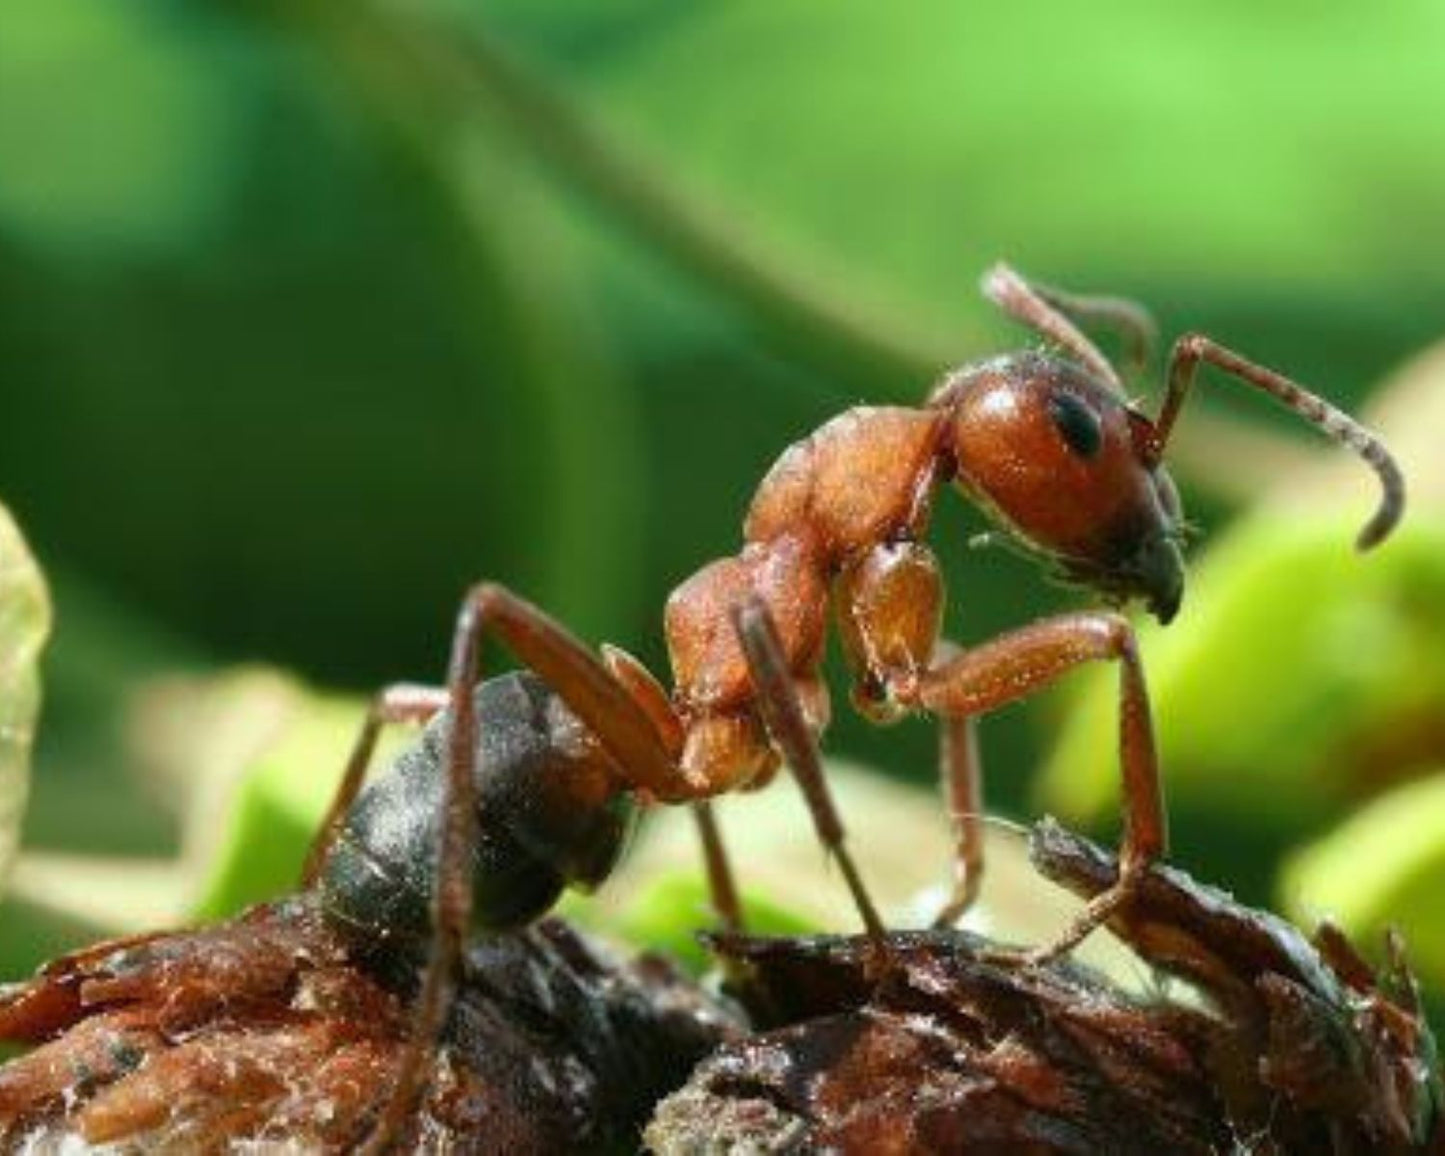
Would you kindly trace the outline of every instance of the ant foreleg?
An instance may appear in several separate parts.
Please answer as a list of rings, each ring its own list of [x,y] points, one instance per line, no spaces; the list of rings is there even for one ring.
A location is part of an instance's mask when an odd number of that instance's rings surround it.
[[[887,932],[845,845],[845,830],[825,778],[815,735],[807,722],[777,629],[766,602],[752,594],[732,608],[732,620],[748,664],[763,721],[796,778],[813,819],[818,836],[844,876],[869,937],[882,950]]]
[[[1025,697],[1083,662],[1110,659],[1120,662],[1120,746],[1125,824],[1118,882],[1094,899],[1054,942],[1028,956],[1039,963],[1070,950],[1123,905],[1149,865],[1163,856],[1167,848],[1167,825],[1146,687],[1131,625],[1118,614],[1095,612],[1063,615],[1033,624],[974,648],[926,672],[902,676],[894,688],[900,700],[935,713],[968,718]]]
[[[345,817],[358,795],[382,728],[388,724],[408,722],[422,724],[447,706],[449,696],[444,688],[397,682],[383,688],[374,695],[346,763],[344,772],[325,815],[318,827],[306,858],[301,879],[302,888],[309,888],[316,880]]]

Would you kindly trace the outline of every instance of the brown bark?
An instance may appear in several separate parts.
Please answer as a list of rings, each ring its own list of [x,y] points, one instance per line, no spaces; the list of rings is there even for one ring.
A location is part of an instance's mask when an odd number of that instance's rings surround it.
[[[53,963],[28,984],[0,991],[0,1037],[39,1044],[0,1069],[0,1149],[41,1151],[64,1136],[118,1145],[117,1151],[224,1151],[240,1140],[286,1141],[292,1150],[346,1151],[362,1139],[384,1103],[410,1026],[404,986],[358,964],[304,896],[205,930],[100,946]],[[418,1111],[401,1138],[407,1150],[495,1153],[605,1152],[630,1147],[657,1098],[682,1082],[692,1065],[736,1028],[660,959],[614,962],[555,919],[523,932],[479,940],[470,952],[459,994]]]
[[[881,964],[866,938],[774,940],[719,936],[714,948],[744,979],[738,988],[760,1031],[724,1045],[695,1072],[686,1089],[663,1102],[646,1136],[653,1150],[666,1156],[697,1152],[992,1153],[1134,1156],[1252,1153],[1256,1156],[1421,1156],[1442,1151],[1441,1084],[1433,1043],[1398,943],[1376,976],[1336,931],[1326,929],[1314,944],[1272,914],[1254,911],[1170,868],[1155,868],[1110,926],[1161,973],[1193,983],[1200,1000],[1137,999],[1101,976],[1066,962],[1031,968],[987,942],[960,932],[893,933],[890,960]],[[1034,829],[1031,847],[1036,868],[1087,899],[1108,889],[1118,874],[1112,857],[1049,822]]]

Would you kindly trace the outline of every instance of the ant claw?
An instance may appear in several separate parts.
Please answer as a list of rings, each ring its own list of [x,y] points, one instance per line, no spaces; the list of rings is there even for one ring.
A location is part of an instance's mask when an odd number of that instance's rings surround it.
[[[878,936],[870,936],[863,960],[863,979],[875,988],[882,988],[897,971],[899,962],[898,957],[886,937]]]

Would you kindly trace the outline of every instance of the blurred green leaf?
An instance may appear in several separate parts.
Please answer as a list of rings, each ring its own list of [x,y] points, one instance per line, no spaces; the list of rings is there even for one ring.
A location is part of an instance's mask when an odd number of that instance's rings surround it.
[[[136,723],[135,710],[155,679],[207,668],[211,663],[193,643],[143,615],[131,605],[58,565],[46,566],[57,616],[56,628],[45,657],[45,722],[35,746],[31,795],[24,831],[25,851],[72,849],[91,855],[163,855],[175,850],[177,820],[185,794],[153,779],[154,766],[146,749],[152,738]],[[190,781],[181,773],[178,783]]]
[[[8,896],[4,906],[3,933],[0,937],[0,983],[12,982],[30,974],[45,961],[115,933],[112,927],[93,923],[77,917],[66,911],[31,902],[16,896]]]
[[[0,505],[0,886],[4,881],[18,843],[19,829],[28,793],[31,751],[40,702],[39,657],[51,629],[51,608],[43,576],[9,512]]]
[[[1325,916],[1339,924],[1356,942],[1378,944],[1389,928],[1402,930],[1412,961],[1427,984],[1437,991],[1445,987],[1445,817],[1445,774],[1438,773],[1376,797],[1326,836],[1289,856],[1280,875],[1279,898],[1286,911],[1307,925]]]
[[[1360,558],[1351,548],[1357,513],[1291,515],[1270,508],[1252,515],[1211,546],[1191,577],[1180,622],[1165,630],[1145,625],[1141,634],[1166,788],[1171,798],[1288,833],[1316,824],[1380,780],[1408,771],[1422,753],[1408,742],[1391,751],[1389,735],[1434,742],[1432,722],[1445,710],[1445,530],[1425,518],[1412,517],[1378,553]],[[1080,700],[1068,713],[1058,746],[1042,772],[1041,795],[1071,821],[1094,821],[1118,805],[1117,673],[1094,672]]]
[[[977,270],[1000,255],[1049,271],[1081,267],[1119,275],[1122,286],[1189,277],[1257,292],[1261,279],[1296,293],[1308,279],[1441,282],[1437,248],[1418,245],[1445,188],[1445,87],[1439,83],[1437,47],[1445,35],[1445,10],[1431,0],[1401,0],[1367,21],[1345,8],[1310,10],[1309,36],[1298,36],[1298,5],[1272,11],[1238,3],[1183,10],[1132,0],[1099,10],[1031,2],[981,7],[936,0],[910,5],[908,18],[868,0],[746,0],[727,4],[653,5],[646,20],[630,4],[617,7],[611,31],[582,44],[530,3],[504,3],[487,14],[566,62],[575,85],[650,140],[675,167],[714,190],[762,236],[856,274],[857,292],[901,290],[919,315],[944,319],[985,315],[970,289]]]
[[[85,74],[91,38],[137,24],[110,47],[133,86],[111,103],[118,119],[164,71],[151,56],[175,54],[234,116],[262,114],[238,143],[219,131],[184,153],[228,194],[214,233],[187,249],[116,255],[72,221],[69,244],[106,267],[79,271],[0,215],[0,342],[7,392],[0,488],[24,498],[33,529],[69,571],[223,653],[285,660],[337,684],[363,687],[397,675],[424,676],[443,667],[447,624],[465,584],[485,575],[514,583],[588,634],[637,614],[645,471],[633,382],[621,372],[599,305],[584,294],[574,230],[515,151],[397,131],[393,105],[407,93],[354,91],[301,47],[215,10],[147,4],[68,21],[63,14],[86,0],[63,0],[34,65],[51,83],[24,88],[0,113],[32,127],[53,115],[76,133],[89,88],[56,77]],[[92,196],[124,219],[124,185],[146,158],[91,173]],[[45,5],[6,21],[0,44],[0,86],[8,33],[39,36],[50,18]],[[99,488],[124,518],[93,518],[87,495]],[[184,214],[166,209],[165,221],[185,232]],[[193,104],[177,92],[177,116]]]
[[[657,876],[636,888],[627,903],[600,910],[587,896],[568,893],[557,908],[560,915],[621,940],[635,948],[662,952],[696,975],[709,969],[713,961],[698,939],[698,932],[716,924],[705,877],[697,871],[681,869]],[[803,935],[826,930],[816,921],[776,901],[757,888],[743,886],[740,894],[747,916],[749,932],[764,935]]]
[[[213,231],[225,203],[234,195],[240,167],[236,149],[247,110],[229,82],[229,60],[204,61],[194,50],[194,31],[155,4],[114,4],[101,0],[48,0],[43,4],[0,0],[0,172],[0,226],[7,224],[32,241],[70,257],[113,256],[115,251],[172,247]]]
[[[365,715],[364,699],[315,692],[277,672],[258,670],[229,674],[201,691],[211,699],[209,734],[192,734],[189,746],[207,781],[187,816],[185,857],[194,894],[188,905],[195,919],[226,917],[251,904],[277,898],[296,890],[304,857],[320,817],[338,785],[345,761]],[[406,728],[394,728],[381,742],[375,765],[379,766],[406,739]],[[213,740],[218,731],[231,733],[218,744]]]

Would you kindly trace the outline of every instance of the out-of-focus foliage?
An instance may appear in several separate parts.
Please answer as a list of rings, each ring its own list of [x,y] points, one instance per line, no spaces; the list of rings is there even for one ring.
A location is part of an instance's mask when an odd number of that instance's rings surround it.
[[[1224,812],[1231,820],[1288,833],[1319,826],[1378,783],[1415,769],[1435,752],[1445,700],[1445,527],[1415,516],[1376,557],[1357,557],[1350,545],[1354,514],[1303,520],[1266,510],[1231,530],[1195,568],[1186,617],[1170,629],[1143,628],[1151,694],[1158,714],[1161,758],[1174,802]],[[1118,768],[1111,740],[1117,725],[1117,682],[1109,671],[1090,686],[1087,702],[1068,715],[1059,748],[1044,770],[1043,799],[1070,819],[1095,819],[1116,805]]]
[[[1445,875],[1445,775],[1437,770],[1432,776],[1388,791],[1349,816],[1337,829],[1293,855],[1282,869],[1279,890],[1287,911],[1305,923],[1328,916],[1359,941],[1378,943],[1389,929],[1404,929],[1413,963],[1435,986],[1445,981],[1445,924],[1440,911]]]
[[[24,11],[19,3],[4,4],[5,35],[0,46],[0,96],[0,215],[9,229],[54,258],[113,260],[143,252],[183,252],[188,247],[212,242],[237,187],[241,127],[257,112],[253,102],[236,100],[234,59],[219,69],[206,51],[224,48],[204,34],[180,30],[169,36],[153,36],[149,21],[124,7],[82,0],[52,0],[39,11]],[[63,67],[78,83],[59,84]]]
[[[977,273],[998,256],[1060,284],[1130,293],[1158,308],[1166,329],[1202,328],[1353,406],[1385,369],[1439,334],[1445,287],[1445,80],[1439,68],[1445,9],[1429,0],[1334,11],[1297,3],[1198,7],[914,4],[906,15],[865,0],[758,0],[688,6],[645,0],[387,4],[321,0],[180,4],[0,4],[0,490],[51,562],[61,608],[29,835],[36,845],[98,853],[171,853],[184,842],[188,776],[155,750],[156,713],[135,709],[134,686],[153,675],[260,658],[358,693],[390,679],[438,677],[458,596],[479,575],[510,581],[589,638],[614,637],[661,669],[660,608],[669,588],[703,561],[734,548],[746,498],[779,449],[849,403],[919,398],[940,363],[1023,341],[977,299]],[[1245,669],[1290,668],[1304,681],[1281,706],[1324,703],[1300,737],[1251,698],[1260,743],[1292,741],[1284,791],[1306,790],[1302,766],[1350,737],[1367,754],[1376,723],[1420,693],[1413,671],[1430,665],[1389,614],[1372,684],[1300,623],[1302,658],[1273,629],[1220,628]],[[962,546],[979,522],[945,497],[935,533],[951,583],[950,634],[969,642],[1078,601],[1046,587],[1026,561]],[[1211,530],[1275,462],[1196,435],[1234,402],[1205,389],[1180,426],[1185,506]],[[1016,711],[984,726],[992,805],[1017,811],[1057,718]],[[1175,824],[1192,864],[1259,899],[1290,836],[1266,830],[1251,866],[1208,816]],[[876,732],[839,712],[831,744],[914,781],[933,777],[933,733],[923,724]],[[1357,564],[1341,514],[1339,565],[1388,592],[1433,581],[1422,529]],[[257,880],[289,879],[300,819],[280,852],[245,837]],[[1202,632],[1206,587],[1236,582],[1224,557],[1202,563],[1186,606]],[[1204,714],[1161,693],[1158,728],[1167,746]],[[338,767],[328,758],[283,789],[325,793]],[[1359,610],[1334,645],[1348,649],[1383,620]],[[1145,645],[1150,672],[1169,682],[1168,635]],[[172,726],[209,726],[208,711],[178,699]],[[1231,411],[1268,427],[1266,408],[1249,398]],[[243,809],[238,824],[254,835],[275,817]],[[1177,771],[1186,812],[1198,775]],[[215,905],[241,897],[218,882]]]
[[[271,717],[263,728],[232,725],[237,735],[249,735],[243,747],[228,744],[197,760],[209,771],[204,795],[196,800],[186,825],[193,895],[188,904],[191,914],[202,919],[223,917],[247,905],[296,889],[304,855],[319,819],[337,787],[347,755],[365,716],[365,702],[354,698],[313,693],[273,672],[257,671],[227,678],[198,692],[213,703],[217,718],[241,719],[263,710]],[[405,738],[405,728],[396,728],[379,746],[376,765],[381,766]]]
[[[713,919],[705,880],[693,871],[664,874],[651,881],[617,919],[597,919],[583,903],[569,903],[568,915],[586,925],[597,926],[629,943],[664,952],[696,975],[705,972],[714,961],[697,936],[698,927],[707,926]],[[813,934],[825,930],[752,886],[742,893],[750,931],[770,935]]]
[[[29,786],[31,752],[40,703],[40,685],[37,664],[51,627],[51,606],[42,573],[8,511],[0,504],[0,889],[9,869],[19,838],[19,830]]]
[[[983,7],[936,0],[911,5],[908,16],[868,0],[752,0],[718,5],[605,4],[588,19],[566,5],[517,2],[490,6],[485,19],[541,55],[567,61],[572,81],[659,144],[676,165],[727,204],[748,206],[749,224],[828,253],[835,272],[867,271],[863,291],[903,288],[908,304],[945,324],[986,311],[967,291],[977,269],[1002,251],[1026,266],[1042,258],[1134,284],[1191,279],[1265,296],[1313,283],[1436,278],[1428,246],[1394,214],[1424,223],[1445,181],[1445,127],[1431,120],[1445,105],[1438,69],[1445,14],[1429,0],[1402,0],[1368,21],[1343,8],[1235,3],[1179,10],[1133,0],[1101,10],[1037,2]]]

